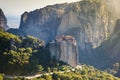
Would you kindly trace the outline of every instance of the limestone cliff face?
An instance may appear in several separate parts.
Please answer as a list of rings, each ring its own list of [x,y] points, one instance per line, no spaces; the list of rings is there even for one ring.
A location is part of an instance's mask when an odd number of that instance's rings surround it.
[[[78,65],[78,51],[76,41],[74,37],[70,36],[60,36],[56,37],[56,39],[50,43],[49,48],[51,53],[51,57],[55,57],[58,61],[62,61],[74,67]]]
[[[20,28],[19,29],[24,32],[25,32],[26,35],[31,35],[39,38],[43,40],[48,43],[50,41],[55,38],[56,34],[57,34],[57,30],[58,26],[59,25],[61,21],[60,21],[61,19],[58,14],[58,10],[55,8],[60,6],[58,5],[54,6],[50,6],[43,9],[38,9],[29,13],[27,12],[24,13],[21,18]]]
[[[8,30],[9,28],[7,24],[7,20],[1,8],[0,10],[0,28],[1,26],[4,30]]]
[[[116,60],[115,61],[120,63],[120,53],[119,55],[120,49],[119,50],[120,44],[120,19],[117,19],[116,22],[114,30],[112,36],[111,34],[111,38],[110,38],[108,42],[107,40],[107,47],[105,47],[109,50],[106,50],[107,54],[112,54],[110,56],[111,60],[112,58]],[[108,44],[109,44],[109,45],[108,46]],[[115,63],[115,62],[114,61],[114,63]]]
[[[30,12],[26,12],[22,14],[20,26],[17,34],[22,35],[31,35],[39,38],[43,40],[47,43],[55,39],[57,37],[55,36],[64,35],[69,35],[74,36],[78,45],[78,47],[80,55],[79,57],[81,62],[89,64],[96,63],[92,65],[97,65],[98,63],[94,61],[96,61],[98,57],[95,56],[98,56],[97,51],[94,55],[94,49],[100,46],[102,42],[103,42],[108,39],[109,36],[113,33],[115,21],[116,18],[114,19],[115,16],[113,16],[112,11],[110,11],[111,8],[106,4],[105,0],[94,0],[91,2],[92,0],[85,0],[81,1],[73,3],[58,4],[35,10]],[[60,46],[64,51],[68,54],[70,54],[66,52],[70,50],[71,53],[73,48],[73,46],[64,40],[60,42],[61,43],[56,45]],[[60,51],[59,47],[55,47],[55,45],[57,44],[53,44],[53,53],[60,54],[56,51],[58,50]],[[68,58],[64,57],[64,60],[63,57],[59,59],[62,60],[66,61],[64,62],[70,63],[65,60]],[[70,45],[65,47],[68,47],[66,48],[62,48],[66,45]],[[56,55],[57,59],[59,58],[59,55]]]
[[[119,32],[120,28],[120,19],[118,19],[117,21],[116,19],[115,27],[113,33],[109,38],[110,39],[108,39],[102,43],[100,47],[96,48],[94,54],[96,54],[96,56],[94,57],[96,57],[95,61],[92,65],[96,66],[97,68],[104,69],[109,68],[107,67],[112,68],[110,67],[114,65],[112,64],[119,63],[120,63],[120,53],[119,55],[120,51],[120,30]],[[97,64],[98,63],[100,64]]]
[[[60,34],[65,34],[75,36],[79,45],[82,49],[85,49],[87,45],[87,43],[91,43],[92,46],[95,47],[99,46],[102,41],[107,37],[109,32],[108,29],[108,19],[107,12],[104,10],[106,10],[104,5],[99,6],[101,7],[96,8],[94,7],[97,7],[97,3],[96,5],[94,5],[87,3],[90,5],[84,5],[82,6],[78,5],[76,6],[75,4],[76,8],[78,6],[80,8],[80,12],[79,10],[78,13],[72,10],[69,11],[69,13],[64,15],[61,21],[61,24],[59,25],[57,34],[59,35]],[[93,8],[91,8],[92,6]]]
[[[109,19],[108,15],[108,11],[106,6],[103,0],[99,2],[92,2],[85,0],[87,1],[82,1],[74,3],[67,4],[57,4],[52,6],[48,6],[44,8],[35,10],[36,11],[29,12],[25,12],[21,17],[21,22],[20,27],[19,29],[23,31],[26,35],[30,35],[35,36],[41,39],[46,41],[48,44],[48,42],[53,40],[57,35],[71,35],[76,37],[78,45],[82,50],[88,49],[86,48],[91,45],[92,48],[98,47],[101,43],[102,42],[111,34],[113,29],[111,20]],[[111,22],[111,25],[108,24],[110,24]]]
[[[115,27],[113,33],[109,39],[110,40],[108,40],[104,43],[102,45],[103,47],[101,48],[106,50],[104,50],[104,54],[111,54],[107,56],[112,59],[112,58],[116,60],[114,61],[116,61],[120,63],[120,53],[119,55],[120,49],[119,50],[120,42],[120,19],[119,19],[117,20],[116,21]]]

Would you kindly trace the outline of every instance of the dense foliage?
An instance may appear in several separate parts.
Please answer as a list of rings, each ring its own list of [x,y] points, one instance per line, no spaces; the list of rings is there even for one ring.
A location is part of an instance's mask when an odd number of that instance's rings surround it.
[[[52,75],[45,75],[39,78],[33,79],[36,80],[119,80],[113,76],[109,74],[98,70],[90,66],[83,65],[82,68],[83,69],[77,69],[74,71],[71,70],[71,67],[63,66],[60,64],[66,64],[62,62],[60,62],[58,63],[55,58],[51,59],[50,56],[50,54],[48,48],[44,46],[44,42],[43,41],[31,36],[21,37],[11,34],[2,30],[0,30],[0,73],[2,73],[10,75],[25,75],[29,73],[29,75],[31,74],[32,76],[35,72],[35,74],[39,72],[39,73],[43,73],[43,71],[47,72],[48,73],[55,73]],[[3,79],[3,75],[1,74],[0,76],[0,80],[2,80]],[[22,78],[19,78],[19,80],[21,80]],[[25,78],[24,77],[23,80],[25,80]],[[63,71],[62,73],[60,72]],[[17,80],[17,78],[15,79]]]
[[[41,78],[37,79],[34,80],[118,80],[120,79],[113,76],[112,75],[102,71],[100,71],[91,66],[84,65],[83,64],[82,69],[79,70],[77,69],[74,71],[62,73],[54,73],[51,77],[50,75],[42,76]]]
[[[65,70],[61,70],[63,71],[61,72],[58,66],[56,69],[58,70],[53,72],[50,71],[49,73],[54,73],[52,74],[45,74],[40,77],[34,78],[31,79],[34,80],[119,80],[119,78],[115,77],[112,75],[102,71],[98,70],[91,66],[86,65],[82,65],[82,68],[77,69],[79,68],[73,68],[69,66],[60,66],[63,68],[67,68]],[[24,77],[22,78],[18,77],[17,79],[17,77],[13,79],[18,80],[18,79],[21,80],[29,80]],[[6,79],[9,80],[13,80],[11,79]]]
[[[0,74],[0,80],[3,80],[3,74]]]
[[[5,32],[2,30],[0,30],[0,73],[4,73],[8,74],[19,75],[33,72],[37,72],[38,70],[38,72],[43,70],[43,65],[44,67],[47,66],[51,65],[49,64],[50,59],[50,55],[48,50],[45,46],[44,48],[44,43],[43,41],[31,36],[21,37],[11,34],[7,32]]]
[[[33,80],[118,80],[120,79],[113,76],[112,75],[102,71],[98,70],[91,66],[86,65],[82,65],[82,68],[80,69],[75,69],[74,71],[70,69],[72,68],[67,66],[65,67],[68,69],[63,72],[58,71],[54,72],[51,76],[50,74],[44,75],[40,77],[32,79]],[[21,80],[26,80],[28,79],[22,78],[18,78]],[[7,79],[10,80],[12,79]],[[18,79],[17,77],[16,79]]]

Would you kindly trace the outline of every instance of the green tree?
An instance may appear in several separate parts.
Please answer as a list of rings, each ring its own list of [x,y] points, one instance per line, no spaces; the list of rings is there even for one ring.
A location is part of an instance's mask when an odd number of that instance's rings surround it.
[[[0,74],[0,80],[3,80],[3,74]]]
[[[28,53],[32,53],[32,48],[30,47],[28,48],[26,48],[26,52]]]
[[[37,71],[39,72],[44,70],[45,69],[41,66],[43,65],[37,65]]]
[[[51,72],[50,66],[49,68],[48,66],[46,71],[49,73]]]
[[[48,75],[46,75],[42,77],[46,78],[44,79],[47,80],[52,80],[52,76]]]

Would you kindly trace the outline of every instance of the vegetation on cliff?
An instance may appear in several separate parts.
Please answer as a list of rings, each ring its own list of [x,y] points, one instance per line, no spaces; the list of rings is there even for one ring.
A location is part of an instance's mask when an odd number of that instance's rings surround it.
[[[17,36],[9,33],[2,30],[0,30],[0,45],[1,43],[0,50],[0,73],[4,73],[6,76],[6,74],[13,75],[24,75],[32,73],[32,76],[34,72],[35,74],[39,72],[39,73],[43,71],[49,73],[54,72],[56,72],[52,75],[45,75],[39,78],[33,79],[36,80],[71,80],[94,80],[92,79],[101,80],[101,79],[104,80],[108,79],[111,80],[118,80],[118,79],[109,74],[98,70],[90,66],[84,65],[83,64],[82,69],[77,69],[73,71],[71,67],[63,66],[60,65],[55,59],[51,59],[50,56],[50,54],[48,48],[44,46],[44,42],[39,39],[36,38],[31,36],[23,37]],[[1,80],[4,78],[4,75],[1,74],[0,76]],[[59,73],[60,72],[58,71],[65,71],[63,73]],[[61,62],[61,64],[65,64],[63,63]],[[65,72],[66,71],[68,71],[69,72]],[[19,79],[21,80],[21,78]]]
[[[52,75],[53,80],[119,80],[119,78],[116,78],[109,74],[105,72],[100,71],[91,66],[83,65],[81,70],[76,70],[73,72],[68,72],[67,74],[67,72],[63,74],[61,73],[56,73]]]
[[[47,43],[52,40],[58,35],[69,35],[67,34],[74,36],[77,40],[79,48],[80,58],[81,63],[84,63],[92,65],[100,69],[107,69],[108,72],[115,75],[120,76],[120,58],[119,51],[120,53],[119,46],[120,42],[119,37],[119,26],[120,20],[117,21],[117,28],[112,27],[114,26],[115,21],[118,17],[114,15],[112,9],[109,11],[110,7],[109,7],[105,4],[105,0],[82,0],[81,2],[66,4],[60,4],[62,5],[57,4],[53,6],[48,6],[43,9],[38,9],[36,10],[23,15],[21,20],[27,19],[23,23],[22,21],[19,29],[11,29],[8,31],[19,35],[24,35],[27,37],[22,37],[11,34],[0,29],[0,73],[2,73],[10,75],[25,75],[29,73],[29,74],[47,72],[56,71],[60,71],[59,67],[63,64],[67,64],[62,62],[58,62],[55,58],[54,56],[52,59],[48,48],[49,43],[46,47],[44,41],[43,41],[32,36],[27,36],[29,35],[33,35],[38,37],[46,41]],[[89,66],[83,66],[82,70],[71,71],[66,73],[54,73],[53,75],[43,76],[39,79],[42,80],[53,80],[51,79],[58,80],[95,80],[119,80],[111,75],[101,71],[95,69]],[[0,79],[2,79],[4,75],[0,74]],[[71,53],[67,51],[66,51],[65,53]],[[63,71],[66,71],[63,69],[62,67]],[[55,54],[56,56],[56,51]]]
[[[82,65],[82,68],[80,69],[74,69],[76,70],[70,69],[72,67],[66,67],[68,66],[64,67],[66,66],[63,67],[67,69],[63,71],[65,72],[59,72],[58,70],[54,72],[53,73],[53,74],[42,75],[41,77],[33,78],[31,79],[34,80],[119,80],[119,78],[115,77],[112,75],[102,71],[98,70],[91,66],[86,65]],[[25,78],[16,78],[14,79],[27,80],[26,78]],[[7,79],[10,80],[12,79]]]
[[[1,64],[0,68],[0,72],[3,73],[15,75],[19,75],[28,73],[29,72],[42,71],[41,65],[45,67],[46,66],[48,66],[50,62],[49,63],[50,59],[50,55],[48,51],[44,46],[44,42],[41,40],[31,36],[21,37],[11,34],[2,30],[0,30],[0,66]]]

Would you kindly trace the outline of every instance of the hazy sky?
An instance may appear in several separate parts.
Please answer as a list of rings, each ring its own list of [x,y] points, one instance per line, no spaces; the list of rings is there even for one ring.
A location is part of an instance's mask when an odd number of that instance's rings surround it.
[[[8,25],[11,27],[19,27],[20,17],[23,12],[28,11],[29,12],[30,11],[44,7],[47,5],[50,5],[60,3],[69,2],[67,3],[72,2],[79,1],[81,0],[0,0],[0,8],[2,9],[6,16],[8,20]]]

